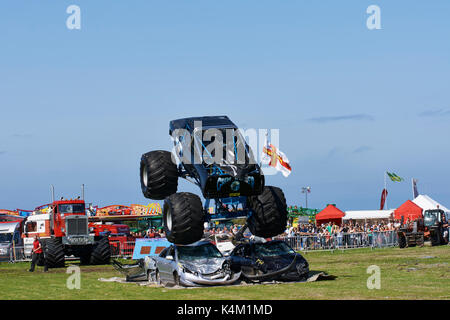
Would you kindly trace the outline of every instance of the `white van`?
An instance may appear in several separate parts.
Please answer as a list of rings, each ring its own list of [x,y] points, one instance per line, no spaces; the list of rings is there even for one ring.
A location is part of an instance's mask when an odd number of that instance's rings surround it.
[[[23,240],[21,237],[20,222],[2,222],[0,225],[0,261],[13,261],[18,260],[23,258]]]

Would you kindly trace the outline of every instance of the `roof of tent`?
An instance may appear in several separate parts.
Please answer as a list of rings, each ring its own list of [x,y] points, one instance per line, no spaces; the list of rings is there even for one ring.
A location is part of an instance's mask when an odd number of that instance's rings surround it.
[[[408,218],[414,220],[422,216],[422,208],[410,200],[408,200],[404,203],[394,211],[394,217],[395,219],[399,219],[403,216],[404,216],[406,220]]]
[[[388,219],[392,217],[392,212],[393,214],[394,210],[360,210],[356,211],[346,211],[343,220],[347,220],[351,219],[355,220],[374,219]]]
[[[339,219],[345,216],[345,213],[333,205],[329,204],[328,206],[316,215],[315,219],[318,220],[335,219]]]
[[[445,212],[449,213],[450,211],[449,209],[437,202],[428,196],[426,195],[420,195],[414,199],[413,202],[424,210],[435,209],[439,206],[439,208],[443,210]]]

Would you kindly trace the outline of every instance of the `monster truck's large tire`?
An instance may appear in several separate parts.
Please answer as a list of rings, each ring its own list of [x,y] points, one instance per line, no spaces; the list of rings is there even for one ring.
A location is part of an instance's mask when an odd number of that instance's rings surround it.
[[[261,195],[248,198],[249,204],[253,212],[251,216],[248,219],[248,227],[253,235],[266,238],[275,236],[284,232],[287,224],[287,209],[286,200],[283,191],[279,188],[271,186],[265,186]]]
[[[199,240],[202,238],[204,229],[204,214],[202,204],[200,198],[195,194],[184,192],[173,194],[166,198],[164,202],[163,216],[164,228],[168,241],[177,244],[190,244]]]
[[[167,151],[157,150],[159,151],[152,151],[142,155],[140,166],[140,173],[141,187],[144,197],[156,200],[161,200],[172,194],[176,193],[178,184],[178,170],[176,165],[172,160],[172,154]]]
[[[95,265],[106,264],[110,264],[111,252],[109,241],[107,237],[103,237],[94,243],[94,244],[91,255],[90,263]]]
[[[45,240],[45,246],[43,247],[44,251],[44,256],[46,260],[47,266],[49,268],[57,268],[64,267],[65,265],[65,255],[63,246],[61,242],[57,239],[50,238]]]

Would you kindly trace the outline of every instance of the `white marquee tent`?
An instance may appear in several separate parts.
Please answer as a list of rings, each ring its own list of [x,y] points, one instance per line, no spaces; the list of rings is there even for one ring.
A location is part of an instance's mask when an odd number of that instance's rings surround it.
[[[426,195],[420,195],[414,199],[413,202],[424,210],[435,209],[439,208],[443,210],[448,215],[450,214],[450,210],[433,199]]]
[[[393,214],[394,210],[360,210],[356,211],[345,211],[345,216],[341,219],[346,220],[350,220],[348,219],[357,220],[378,220],[391,219]]]

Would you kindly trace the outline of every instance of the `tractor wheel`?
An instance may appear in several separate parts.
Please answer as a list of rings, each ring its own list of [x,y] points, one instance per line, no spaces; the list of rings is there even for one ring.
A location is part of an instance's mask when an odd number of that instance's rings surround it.
[[[407,243],[406,242],[406,238],[404,234],[399,234],[398,237],[399,248],[405,248]]]
[[[63,246],[61,242],[57,239],[50,238],[52,239],[46,239],[45,243],[44,254],[48,268],[57,268],[64,267],[65,265],[65,255]]]
[[[266,238],[275,236],[284,232],[287,224],[287,209],[286,200],[283,191],[279,188],[271,186],[265,186],[261,195],[252,197],[249,197],[249,205],[253,212],[248,219],[248,227],[253,235]]]
[[[440,238],[438,232],[433,232],[434,233],[431,233],[430,237],[432,247],[433,246],[435,246],[440,244]]]
[[[102,237],[102,238],[95,242],[92,251],[91,256],[90,263],[95,265],[106,264],[110,264],[111,252],[109,241],[107,237]]]
[[[145,197],[156,200],[161,200],[177,192],[178,182],[178,170],[176,165],[172,160],[172,156],[171,152],[158,150],[159,151],[151,151],[141,156],[140,171],[141,189]]]
[[[197,241],[202,238],[204,229],[204,216],[202,204],[200,198],[192,193],[182,192],[173,194],[166,198],[164,202],[163,216],[164,230],[166,234],[167,240],[173,243],[186,245]]]

